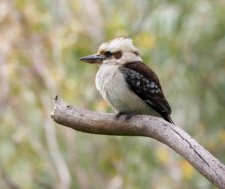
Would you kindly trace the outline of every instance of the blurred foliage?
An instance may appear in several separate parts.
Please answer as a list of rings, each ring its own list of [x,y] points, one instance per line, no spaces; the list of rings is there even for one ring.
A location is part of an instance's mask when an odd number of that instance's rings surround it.
[[[101,188],[112,189],[165,189],[214,188],[211,183],[202,176],[183,159],[170,149],[162,144],[146,138],[130,137],[101,136],[75,132],[68,128],[58,126],[51,120],[52,100],[56,94],[60,94],[67,101],[74,105],[98,111],[112,111],[97,92],[94,85],[94,79],[97,67],[81,63],[77,60],[82,56],[96,52],[101,42],[119,36],[128,36],[134,39],[134,43],[139,48],[144,61],[158,73],[165,93],[173,109],[172,117],[177,124],[182,127],[224,163],[225,161],[225,132],[224,127],[225,115],[225,1],[195,0],[152,1],[142,0],[138,1],[132,0],[116,1],[108,0],[38,0],[0,0],[0,7],[0,118],[1,122],[0,133],[0,188],[24,189],[53,188],[67,189],[71,188],[84,189],[97,189]]]

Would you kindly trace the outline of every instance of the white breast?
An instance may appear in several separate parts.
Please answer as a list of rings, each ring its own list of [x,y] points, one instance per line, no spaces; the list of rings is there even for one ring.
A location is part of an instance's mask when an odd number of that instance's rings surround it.
[[[123,75],[120,71],[118,65],[114,65],[105,64],[101,65],[96,75],[95,84],[96,82],[96,87],[100,92],[104,99],[112,106],[115,111],[122,112],[132,113],[132,112],[145,114],[149,114],[158,116],[158,113],[157,113],[139,97],[129,89]]]

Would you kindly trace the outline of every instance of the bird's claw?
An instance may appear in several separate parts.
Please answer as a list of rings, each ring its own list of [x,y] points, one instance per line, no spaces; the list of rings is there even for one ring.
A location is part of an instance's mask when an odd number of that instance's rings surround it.
[[[130,113],[120,112],[115,115],[115,119],[117,120],[122,116],[126,117],[124,119],[124,121],[127,121],[131,118],[137,114],[133,113]]]
[[[122,112],[118,112],[117,114],[116,112],[115,119],[117,120],[123,115],[127,113]]]

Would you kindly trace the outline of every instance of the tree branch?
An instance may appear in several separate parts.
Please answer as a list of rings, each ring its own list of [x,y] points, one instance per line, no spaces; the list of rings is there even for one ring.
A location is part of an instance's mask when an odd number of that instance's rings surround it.
[[[167,122],[160,118],[153,117],[144,115],[140,115],[134,116],[130,119],[128,121],[124,121],[122,118],[118,120],[114,120],[114,114],[106,113],[99,113],[88,110],[77,108],[71,106],[66,104],[62,99],[57,96],[54,103],[54,110],[51,116],[54,121],[60,124],[82,132],[97,134],[109,135],[132,136],[143,136],[155,139],[165,144],[174,150],[184,158],[203,175],[215,185],[221,189],[225,189],[225,166],[189,135],[184,131],[180,128]]]

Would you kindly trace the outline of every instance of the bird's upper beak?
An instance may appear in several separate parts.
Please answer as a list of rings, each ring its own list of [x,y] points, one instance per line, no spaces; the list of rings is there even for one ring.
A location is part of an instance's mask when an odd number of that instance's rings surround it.
[[[99,64],[105,59],[106,59],[106,56],[105,55],[97,54],[93,54],[95,55],[91,55],[80,58],[81,61],[83,61],[94,64],[94,63]]]

